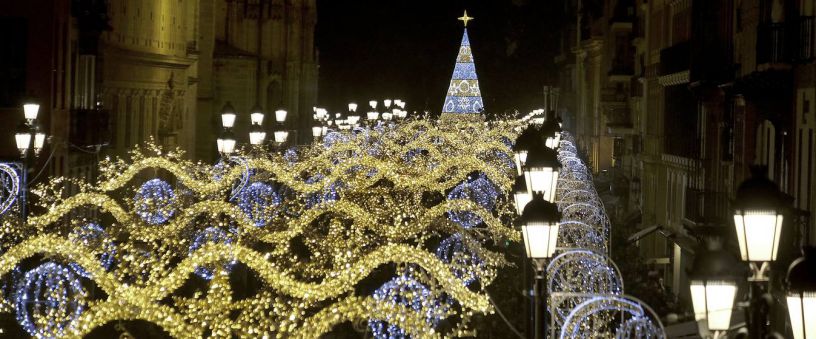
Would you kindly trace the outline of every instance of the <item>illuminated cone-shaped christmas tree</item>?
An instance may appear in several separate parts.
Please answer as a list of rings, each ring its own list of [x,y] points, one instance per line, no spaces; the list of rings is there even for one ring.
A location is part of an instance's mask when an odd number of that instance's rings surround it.
[[[480,118],[483,107],[483,102],[480,91],[473,56],[471,50],[466,27],[468,21],[474,19],[465,12],[464,16],[459,18],[465,25],[465,29],[448,91],[442,111],[442,119],[455,118],[464,118],[473,119]]]

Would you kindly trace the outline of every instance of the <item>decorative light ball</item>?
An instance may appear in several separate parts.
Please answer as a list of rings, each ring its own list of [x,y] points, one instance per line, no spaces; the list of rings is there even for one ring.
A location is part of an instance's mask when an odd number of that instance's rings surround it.
[[[74,229],[69,235],[70,239],[94,250],[99,252],[98,258],[102,267],[107,270],[111,269],[116,253],[116,245],[102,227],[95,223],[89,223]],[[92,276],[85,269],[78,264],[73,262],[68,264],[76,273],[85,278],[89,278]]]
[[[299,159],[299,157],[297,151],[294,147],[293,147],[286,150],[283,155],[283,158],[286,162],[290,166],[295,164]]]
[[[217,227],[209,227],[196,233],[190,245],[188,253],[191,254],[202,247],[208,244],[225,244],[230,245],[233,241],[233,234],[225,231]],[[211,280],[214,275],[215,265],[197,266],[194,272],[196,275],[206,280]],[[236,262],[233,260],[222,265],[221,268],[229,273]]]
[[[348,137],[342,133],[333,131],[334,132],[330,132],[323,138],[323,143],[326,148],[329,148],[336,144],[341,143],[347,142],[348,141]]]
[[[447,196],[447,200],[464,199],[471,200],[481,207],[488,211],[492,211],[494,208],[499,195],[497,187],[483,174],[479,174],[475,176],[469,176],[467,180],[457,185]],[[459,224],[466,228],[472,228],[483,222],[477,214],[470,211],[451,210],[447,212],[450,220]]]
[[[420,156],[427,155],[428,151],[424,149],[418,148],[414,149],[412,149],[408,151],[404,154],[402,158],[404,162],[410,163],[414,161],[414,159]]]
[[[76,326],[76,322],[83,312],[87,305],[87,293],[82,287],[80,279],[72,270],[65,266],[51,262],[47,262],[27,272],[23,278],[17,286],[15,300],[16,319],[23,329],[33,336],[38,337],[63,337]]]
[[[136,213],[140,218],[149,224],[154,225],[162,224],[166,222],[175,214],[177,199],[172,187],[166,182],[160,179],[151,179],[143,184],[137,192],[134,199]]]
[[[379,302],[387,303],[395,305],[402,305],[416,312],[424,313],[427,324],[432,327],[437,325],[441,318],[441,311],[445,306],[439,304],[429,288],[423,284],[407,274],[402,274],[385,283],[374,292],[373,298]],[[383,314],[381,318],[375,319],[369,319],[369,327],[372,332],[374,338],[409,338],[408,334],[401,328],[396,325],[389,323],[389,320],[401,316],[398,314]]]
[[[336,181],[319,192],[310,193],[306,198],[306,208],[309,209],[322,203],[330,203],[340,199],[340,192],[345,185],[341,181]],[[323,174],[316,174],[306,180],[306,183],[311,184],[317,183],[324,179]]]
[[[277,207],[281,202],[281,198],[271,185],[263,182],[254,182],[242,190],[238,196],[238,206],[257,227],[262,227],[268,224],[276,214]]]
[[[460,233],[456,233],[440,242],[436,250],[436,255],[440,260],[449,265],[452,272],[456,277],[462,280],[465,286],[467,286],[479,279],[486,267],[485,263],[473,252],[467,246],[464,242]]]

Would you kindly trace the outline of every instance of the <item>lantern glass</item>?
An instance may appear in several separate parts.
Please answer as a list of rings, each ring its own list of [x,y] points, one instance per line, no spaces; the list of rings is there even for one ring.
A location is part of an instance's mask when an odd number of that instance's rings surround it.
[[[376,109],[378,102],[375,100],[371,100],[370,102],[369,100],[369,105],[372,109]]]
[[[701,280],[691,280],[690,289],[695,317],[697,321],[706,320],[709,330],[722,331],[729,329],[732,312],[737,291],[737,286],[736,281],[722,280],[711,281]]]
[[[514,200],[517,213],[521,215],[525,206],[532,200],[532,194],[529,193],[529,191],[518,191],[514,193]]]
[[[33,147],[35,151],[35,153],[37,153],[43,148],[45,141],[46,137],[45,133],[41,132],[42,131],[37,131],[35,134],[34,139],[34,143]]]
[[[379,113],[375,111],[372,111],[367,113],[367,119],[371,121],[378,119]]]
[[[556,248],[559,226],[558,222],[553,222],[549,223],[543,222],[536,222],[522,225],[523,238],[528,258],[537,259],[551,258]]]
[[[222,123],[222,127],[227,128],[231,128],[234,126],[236,118],[236,114],[233,112],[227,111],[221,114]]]
[[[280,109],[275,111],[275,118],[276,122],[282,123],[283,122],[286,120],[287,112],[288,111]]]
[[[802,292],[798,293],[790,292],[787,297],[788,312],[789,312],[792,330],[794,339],[811,339],[816,338],[816,321],[812,321],[816,318],[816,291]]]
[[[33,103],[27,103],[23,105],[25,119],[32,121],[37,119],[40,106],[39,104]]]
[[[349,103],[348,106],[348,110],[352,112],[356,112],[358,105],[355,103]]]
[[[250,144],[255,145],[260,145],[264,140],[266,136],[266,132],[262,130],[258,129],[260,130],[254,130],[249,133],[250,143]]]
[[[554,202],[556,185],[559,171],[551,167],[530,167],[524,170],[525,179],[528,187],[529,192],[542,192],[546,201]]]
[[[322,127],[320,126],[315,126],[313,127],[312,128],[312,134],[314,138],[317,138],[321,136],[322,132]]]
[[[558,146],[558,141],[556,137],[554,136],[552,136],[547,138],[546,137],[545,146],[551,149],[556,149]]]
[[[524,150],[523,150],[516,152],[514,155],[514,159],[518,175],[522,175],[523,174],[522,170],[524,165],[526,164],[527,154],[528,156],[528,151]]]
[[[280,130],[282,131],[275,131],[274,134],[274,140],[275,142],[280,144],[286,142],[286,140],[288,137],[288,131],[284,130]]]
[[[385,99],[383,102],[386,107],[390,107],[392,103],[392,100],[390,99]]]
[[[741,257],[743,261],[766,262],[775,261],[777,256],[783,219],[783,215],[771,210],[736,210],[734,214],[734,222],[740,249]]]
[[[261,111],[257,111],[250,114],[251,122],[251,124],[256,125],[254,124],[260,125],[263,123],[264,117],[264,113],[260,112]]]
[[[17,147],[20,151],[24,153],[29,147],[31,142],[31,133],[25,132],[19,132],[15,134],[15,139]]]

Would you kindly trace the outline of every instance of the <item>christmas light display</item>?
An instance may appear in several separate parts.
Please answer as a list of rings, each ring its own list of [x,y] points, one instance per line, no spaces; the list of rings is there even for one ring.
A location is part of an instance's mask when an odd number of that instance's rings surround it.
[[[482,99],[467,30],[465,28],[447,94],[442,109],[442,118],[460,119],[478,117],[485,107]]]
[[[3,228],[4,251],[0,256],[0,277],[6,280],[22,261],[46,257],[65,261],[63,280],[78,280],[80,270],[97,288],[93,296],[69,289],[68,299],[79,301],[83,311],[65,319],[38,318],[35,312],[27,316],[43,336],[80,337],[105,324],[119,320],[140,319],[155,324],[174,337],[184,338],[244,336],[319,337],[343,321],[362,322],[372,319],[383,321],[383,326],[413,337],[467,335],[471,316],[493,311],[484,289],[492,282],[498,268],[507,264],[502,254],[482,246],[482,242],[519,241],[519,234],[497,216],[511,213],[507,204],[497,203],[495,196],[509,189],[513,172],[486,155],[507,147],[500,140],[515,138],[511,122],[473,134],[461,133],[461,128],[485,128],[481,125],[438,125],[421,120],[355,133],[345,130],[329,148],[322,143],[298,149],[297,157],[257,152],[238,153],[214,166],[186,161],[183,154],[150,146],[132,153],[129,159],[105,159],[93,184],[71,181],[72,190],[63,189],[69,181],[57,178],[32,189],[42,214],[30,216],[27,225]],[[411,269],[410,277],[430,292],[434,301],[419,313],[409,304],[359,294],[358,285],[389,264]],[[491,188],[492,206],[470,198],[484,195],[471,189],[451,200],[441,198],[463,183],[473,184],[475,177]],[[481,221],[477,234],[448,219],[449,211],[466,212]],[[232,278],[239,263],[258,280],[250,286]],[[427,153],[407,164],[402,156],[412,149],[425,149]],[[452,319],[457,325],[435,332],[433,325],[440,319]],[[133,179],[157,172],[163,177],[141,183]],[[0,311],[19,313],[16,307],[0,302]],[[440,199],[430,205],[422,198],[435,194]],[[66,229],[66,224],[87,226],[87,230]],[[93,225],[82,216],[101,215]],[[104,239],[116,239],[114,248],[106,247]],[[246,293],[250,296],[233,300],[235,293]],[[179,293],[181,287],[196,289],[190,293]],[[375,144],[379,152],[366,152]],[[481,173],[466,181],[469,173]],[[112,258],[112,265],[99,261]]]
[[[170,185],[166,182],[160,179],[151,179],[143,184],[139,189],[134,198],[135,210],[139,217],[146,222],[153,225],[162,224],[166,222],[174,215],[176,206],[176,198],[175,193]]]
[[[485,263],[472,251],[464,241],[461,233],[457,233],[441,241],[437,248],[436,255],[444,262],[450,265],[453,273],[457,278],[461,279],[465,285],[469,285],[479,279],[491,275]]]
[[[110,269],[113,263],[116,252],[116,245],[102,227],[95,223],[88,223],[74,229],[69,236],[85,246],[99,251],[99,263],[105,270]],[[73,262],[68,264],[76,273],[83,277],[90,278],[90,275],[82,267]]]
[[[559,228],[558,249],[559,254],[551,260],[547,268],[548,305],[551,316],[551,336],[563,338],[590,338],[605,337],[628,338],[666,338],[658,316],[649,310],[647,305],[633,298],[624,295],[623,281],[615,264],[606,256],[609,239],[610,223],[602,203],[593,186],[591,173],[576,154],[573,137],[564,131],[560,145],[558,158],[562,165],[556,192],[557,204],[562,213],[562,221]]]
[[[7,213],[17,200],[21,189],[21,177],[19,172],[19,168],[16,164],[10,163],[0,163],[0,216],[1,216]]]
[[[275,215],[277,210],[277,206],[281,203],[281,198],[274,188],[268,184],[263,182],[254,182],[242,190],[238,196],[238,206],[256,226],[261,227],[267,225]]]
[[[438,305],[439,301],[430,289],[409,275],[404,273],[387,282],[374,292],[373,297],[377,302],[402,305],[411,311],[424,315],[425,321],[429,328],[433,328],[441,319],[444,314],[440,311],[444,306]],[[386,314],[385,317],[369,319],[369,326],[374,338],[408,338],[407,333],[400,327],[392,323],[393,319],[393,315]]]
[[[189,249],[189,253],[193,253],[207,244],[212,243],[217,243],[229,245],[233,242],[234,234],[230,234],[220,228],[214,227],[208,227],[194,236]],[[234,261],[230,261],[218,267],[210,265],[211,266],[204,266],[196,267],[195,274],[203,279],[208,280],[212,280],[216,270],[223,269],[226,273],[231,270],[235,263]]]
[[[76,328],[76,321],[85,310],[87,293],[81,285],[79,278],[67,267],[51,262],[47,262],[27,272],[17,287],[15,299],[16,317],[21,326],[31,335],[37,337],[62,337]]]
[[[482,174],[473,176],[469,176],[467,180],[456,186],[447,196],[448,200],[461,199],[467,199],[475,202],[487,211],[492,211],[495,205],[499,194],[495,185],[491,182]],[[478,215],[468,211],[463,211],[451,210],[448,215],[450,219],[466,228],[470,228],[475,227],[482,222]]]

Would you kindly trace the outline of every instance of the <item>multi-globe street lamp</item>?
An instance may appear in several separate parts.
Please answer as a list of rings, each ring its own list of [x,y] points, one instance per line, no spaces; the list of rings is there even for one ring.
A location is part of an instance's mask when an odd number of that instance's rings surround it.
[[[552,257],[556,249],[561,215],[557,206],[554,202],[559,170],[561,166],[555,151],[545,146],[543,142],[545,136],[535,127],[529,126],[518,137],[513,148],[516,165],[519,170],[519,174],[512,187],[513,198],[519,218],[517,222],[521,229],[527,257],[534,263],[535,272],[534,293],[533,338],[546,338],[545,325],[547,321],[546,270],[547,260]]]
[[[234,153],[236,148],[237,142],[233,129],[235,125],[237,117],[236,110],[229,101],[223,106],[221,116],[222,130],[216,141],[218,151],[223,157],[227,157]],[[249,143],[255,148],[261,147],[264,143],[267,135],[266,131],[262,126],[265,116],[261,107],[256,104],[250,111]],[[277,109],[274,114],[275,121],[273,135],[273,140],[276,146],[280,146],[286,142],[289,133],[284,124],[287,115],[287,111],[282,109]]]
[[[751,338],[764,338],[770,334],[769,310],[774,299],[771,293],[770,268],[777,257],[786,214],[791,213],[792,209],[777,185],[766,177],[764,167],[753,167],[752,176],[738,187],[733,207],[733,219],[741,260],[750,267],[748,299],[746,310],[747,330]],[[712,334],[715,339],[730,329],[730,320],[739,283],[746,279],[734,270],[739,268],[735,260],[728,259],[729,254],[718,244],[707,243],[708,248],[701,253],[697,253],[690,276],[692,301],[702,336]],[[803,256],[792,263],[788,271],[786,294],[788,312],[792,332],[795,339],[816,339],[816,253],[813,247],[805,247]]]
[[[39,113],[40,105],[32,100],[28,100],[23,105],[23,109],[25,121],[18,126],[15,132],[15,142],[21,156],[23,164],[22,172],[24,177],[23,182],[23,199],[21,205],[23,221],[27,221],[27,196],[28,190],[26,177],[32,165],[31,162],[38,156],[45,145],[46,139],[46,134],[40,126],[37,120]]]

